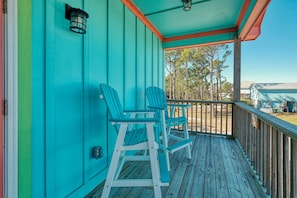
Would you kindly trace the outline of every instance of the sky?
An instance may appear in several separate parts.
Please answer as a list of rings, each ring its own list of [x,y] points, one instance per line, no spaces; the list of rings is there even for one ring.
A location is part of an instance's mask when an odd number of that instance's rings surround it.
[[[261,34],[256,40],[243,42],[241,44],[241,81],[251,81],[259,83],[266,83],[297,82],[297,0],[271,0],[263,20],[261,27]],[[233,53],[228,59],[226,63],[230,66],[223,74],[229,82],[233,83]],[[233,44],[229,46],[233,51]]]

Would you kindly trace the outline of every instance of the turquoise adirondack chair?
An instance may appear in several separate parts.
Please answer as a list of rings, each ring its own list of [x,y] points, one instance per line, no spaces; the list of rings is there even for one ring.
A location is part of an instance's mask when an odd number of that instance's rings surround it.
[[[191,148],[192,142],[189,137],[188,130],[188,124],[187,126],[188,121],[186,115],[186,111],[185,109],[191,106],[187,104],[167,104],[167,101],[165,91],[159,87],[151,86],[146,89],[146,94],[148,101],[148,108],[151,109],[160,111],[160,116],[162,120],[163,131],[164,131],[161,143],[164,150],[166,154],[168,171],[169,169],[170,171],[169,153],[173,153],[181,149],[186,149],[187,158],[191,159]],[[182,126],[183,130],[182,136],[172,132],[172,128],[177,126]],[[182,108],[182,115],[178,117],[175,117],[174,114],[176,108]],[[170,139],[173,139],[172,143],[168,144]],[[170,108],[170,114],[168,112]]]
[[[157,112],[148,110],[138,111],[129,111],[127,112],[123,110],[119,97],[115,89],[106,84],[100,84],[101,96],[104,100],[108,109],[109,115],[109,120],[115,127],[117,134],[117,138],[104,187],[102,195],[105,198],[109,196],[112,187],[128,187],[153,186],[155,197],[161,197],[161,186],[168,186],[170,178],[169,176],[166,159],[166,155],[162,153],[156,140],[159,139],[154,136],[159,133],[156,126],[159,125],[160,119],[153,115]],[[146,160],[150,161],[152,177],[151,179],[123,179],[119,178],[120,174],[125,162],[130,161],[144,161]],[[140,114],[143,116],[138,116]]]

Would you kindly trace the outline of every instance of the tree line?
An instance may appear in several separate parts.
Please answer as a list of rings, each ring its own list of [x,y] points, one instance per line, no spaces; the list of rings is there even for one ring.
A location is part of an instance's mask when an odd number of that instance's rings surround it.
[[[165,52],[166,83],[166,93],[169,99],[198,100],[221,100],[228,96],[232,98],[233,95],[232,86],[222,74],[223,70],[229,67],[226,63],[227,58],[232,52],[227,44],[221,44],[219,45],[207,46],[191,48],[172,50]]]

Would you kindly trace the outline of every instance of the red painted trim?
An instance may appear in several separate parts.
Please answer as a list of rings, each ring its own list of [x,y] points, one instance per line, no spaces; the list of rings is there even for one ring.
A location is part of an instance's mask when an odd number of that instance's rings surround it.
[[[256,39],[260,34],[260,27],[266,11],[268,6],[270,2],[270,0],[258,0],[248,19],[239,36],[243,41],[252,40]]]
[[[164,42],[168,42],[180,40],[196,38],[201,37],[210,36],[219,34],[223,34],[232,32],[236,32],[237,30],[237,28],[235,27],[231,27],[233,28],[228,28],[224,29],[211,31],[198,33],[185,35],[173,37],[167,38],[164,39]]]
[[[225,40],[223,41],[214,42],[208,43],[198,44],[185,46],[175,47],[168,48],[164,48],[165,51],[180,49],[190,48],[199,47],[206,46],[215,45],[222,44],[231,43],[235,40]]]
[[[252,29],[250,31],[245,40],[255,40],[261,33],[261,25],[264,18],[264,16],[266,12],[266,9],[261,15],[256,22],[256,23]]]
[[[163,36],[161,34],[152,24],[143,14],[133,3],[131,0],[122,0],[123,4],[127,6],[142,22],[162,41],[164,40]]]
[[[238,28],[242,22],[243,19],[246,14],[247,11],[250,5],[251,1],[252,0],[246,0],[244,3],[240,12],[240,14],[237,20],[236,25]]]

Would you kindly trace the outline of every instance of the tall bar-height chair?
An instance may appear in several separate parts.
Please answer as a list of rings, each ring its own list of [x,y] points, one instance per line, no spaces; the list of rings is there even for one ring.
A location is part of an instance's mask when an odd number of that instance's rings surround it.
[[[162,148],[163,148],[166,154],[168,171],[170,168],[169,153],[173,153],[181,149],[185,149],[186,151],[187,158],[191,159],[191,149],[192,141],[189,137],[188,130],[188,121],[186,115],[186,108],[191,106],[187,104],[167,104],[167,101],[165,91],[159,87],[151,86],[146,89],[146,94],[148,102],[148,109],[159,110],[164,133],[161,139]],[[172,128],[178,126],[182,126],[183,136],[172,133]],[[176,108],[182,108],[182,115],[177,117],[173,116]],[[168,144],[170,139],[176,140],[172,143]],[[169,112],[169,108],[170,106],[170,114]]]
[[[161,152],[159,152],[159,146],[154,135],[160,133],[155,131],[159,127],[155,127],[160,121],[160,119],[154,116],[155,111],[142,110],[144,111],[134,111],[124,112],[118,95],[116,90],[106,84],[100,84],[101,96],[104,100],[108,109],[109,115],[109,120],[115,127],[117,134],[117,138],[104,187],[102,195],[104,198],[108,197],[112,187],[138,187],[153,186],[155,197],[162,197],[161,192],[161,186],[168,186],[170,178],[169,175],[166,160],[166,156]],[[128,161],[146,161],[150,161],[150,165],[152,178],[146,179],[124,179],[120,178],[120,174],[125,162]],[[139,114],[145,115],[147,116],[136,116]]]

